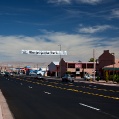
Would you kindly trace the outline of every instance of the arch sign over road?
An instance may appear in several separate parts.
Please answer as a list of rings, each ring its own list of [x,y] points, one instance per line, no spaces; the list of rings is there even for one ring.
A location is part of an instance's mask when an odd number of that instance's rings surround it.
[[[67,55],[67,51],[46,51],[32,50],[22,50],[21,53],[24,54],[38,55]]]

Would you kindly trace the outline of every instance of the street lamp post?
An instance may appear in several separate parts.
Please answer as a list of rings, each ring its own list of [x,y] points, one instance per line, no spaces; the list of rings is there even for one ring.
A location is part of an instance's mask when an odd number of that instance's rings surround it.
[[[59,64],[60,68],[60,79],[61,77],[61,44],[57,45],[60,46],[60,60]]]
[[[113,83],[114,81],[114,63],[113,65]]]

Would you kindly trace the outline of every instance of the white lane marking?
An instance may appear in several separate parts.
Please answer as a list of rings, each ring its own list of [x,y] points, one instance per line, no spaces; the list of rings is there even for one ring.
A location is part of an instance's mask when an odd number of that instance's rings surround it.
[[[27,87],[31,88],[33,87],[29,86]]]
[[[49,94],[47,95],[51,94],[51,93],[44,91],[44,93]]]
[[[80,105],[93,109],[99,111],[100,109],[87,105],[83,104],[84,103],[79,103]]]

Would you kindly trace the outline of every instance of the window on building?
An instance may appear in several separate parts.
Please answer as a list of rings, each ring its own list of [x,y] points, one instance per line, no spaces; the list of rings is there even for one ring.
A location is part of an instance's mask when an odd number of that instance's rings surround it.
[[[82,64],[82,68],[86,68],[86,64]]]
[[[87,68],[94,68],[94,64],[87,64]]]
[[[68,68],[75,68],[75,64],[68,64]]]

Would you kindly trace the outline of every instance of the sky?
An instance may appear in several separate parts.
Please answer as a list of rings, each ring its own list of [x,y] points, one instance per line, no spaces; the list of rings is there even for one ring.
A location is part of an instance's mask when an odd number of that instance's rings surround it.
[[[15,62],[13,61],[26,62],[45,62],[60,61],[60,56],[49,56],[31,55],[21,54],[21,50],[29,50],[52,51],[59,51],[61,46],[61,51],[67,51],[67,55],[61,56],[65,61],[89,61],[89,59],[93,57],[93,49],[95,49],[95,58],[97,59],[102,54],[104,50],[109,50],[109,52],[115,54],[116,59],[119,59],[119,0],[1,0],[0,3],[0,62],[8,61]]]

